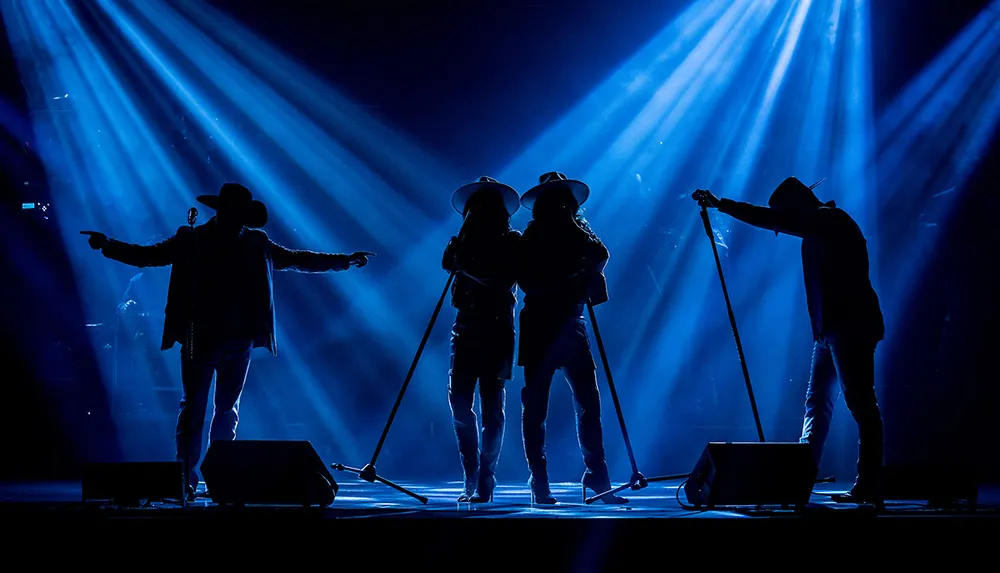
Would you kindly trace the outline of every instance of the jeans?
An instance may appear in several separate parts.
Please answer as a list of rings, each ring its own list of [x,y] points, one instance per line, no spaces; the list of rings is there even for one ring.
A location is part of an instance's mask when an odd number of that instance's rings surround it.
[[[594,483],[610,486],[609,470],[606,463],[601,416],[601,402],[595,366],[583,317],[569,320],[542,361],[524,367],[525,384],[522,390],[522,431],[526,458],[534,482],[547,483],[548,479],[544,443],[550,390],[553,377],[557,370],[561,369],[572,390],[576,413],[578,438],[586,469],[585,480],[589,474]]]
[[[857,424],[859,436],[859,455],[857,465],[858,483],[876,485],[880,477],[884,450],[882,418],[875,391],[874,356],[876,344],[861,338],[838,336],[815,342],[811,371],[806,395],[804,423],[800,442],[809,444],[816,464],[820,462],[830,427],[836,399],[842,389],[846,404]]]
[[[496,469],[504,436],[505,412],[505,380],[498,378],[479,378],[453,371],[450,375],[448,395],[466,483],[477,482],[489,490]],[[477,382],[479,386],[482,418],[482,439],[480,443],[477,417],[474,408],[474,399]]]
[[[452,330],[448,394],[466,485],[477,484],[477,488],[483,495],[491,491],[505,431],[505,383],[510,377],[513,358],[514,338],[512,319],[491,319],[470,317],[468,313],[461,313]],[[481,441],[478,421],[474,408],[474,400],[477,383],[481,401]]]
[[[182,347],[181,372],[183,391],[176,429],[176,457],[183,465],[186,482],[193,487],[197,486],[199,480],[194,468],[201,459],[204,425],[213,375],[216,379],[213,416],[210,431],[210,441],[235,440],[238,421],[239,403],[249,368],[252,345],[251,341],[230,341],[216,345],[211,349],[201,348],[200,353],[192,358],[186,347]]]

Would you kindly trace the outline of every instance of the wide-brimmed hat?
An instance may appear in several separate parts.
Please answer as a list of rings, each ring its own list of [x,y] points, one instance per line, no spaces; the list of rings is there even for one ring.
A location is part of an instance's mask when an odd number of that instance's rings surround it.
[[[794,203],[803,203],[802,199],[807,198],[818,206],[823,204],[813,192],[813,189],[826,179],[822,179],[813,184],[808,186],[795,177],[788,177],[774,189],[768,201],[768,205],[772,207]]]
[[[520,202],[526,208],[531,210],[534,204],[543,193],[560,188],[564,188],[569,190],[577,202],[578,206],[582,206],[589,197],[590,191],[589,186],[582,181],[569,179],[563,174],[559,172],[549,172],[539,176],[539,184],[525,192],[521,197]]]
[[[197,201],[216,211],[233,212],[242,222],[243,226],[257,228],[265,226],[268,220],[268,212],[264,203],[253,199],[251,191],[243,185],[235,183],[224,183],[217,195],[204,195],[197,197]]]
[[[452,204],[455,210],[464,216],[469,200],[477,193],[485,190],[498,192],[509,215],[513,215],[519,208],[519,196],[515,189],[490,177],[482,176],[477,181],[464,185],[453,192],[451,199]]]

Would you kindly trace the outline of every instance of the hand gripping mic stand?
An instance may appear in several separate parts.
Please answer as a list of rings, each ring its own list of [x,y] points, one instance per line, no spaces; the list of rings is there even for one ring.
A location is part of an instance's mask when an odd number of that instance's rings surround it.
[[[370,461],[367,465],[360,469],[340,464],[331,464],[332,468],[339,471],[348,471],[358,474],[359,478],[370,483],[378,482],[388,486],[417,500],[424,504],[428,502],[427,498],[411,491],[378,475],[376,471],[375,465],[383,447],[390,429],[415,370],[447,295],[456,273],[454,270],[449,276],[442,293],[431,317],[428,325],[404,380],[383,431]]]

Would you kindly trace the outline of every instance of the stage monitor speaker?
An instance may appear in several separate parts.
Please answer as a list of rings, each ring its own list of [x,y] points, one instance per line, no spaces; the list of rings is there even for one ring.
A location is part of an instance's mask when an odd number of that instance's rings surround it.
[[[245,505],[249,504],[274,505],[328,506],[333,502],[339,487],[310,442],[301,441],[238,440],[234,441],[216,441],[211,444],[201,465],[201,472],[212,500],[220,504]]]
[[[167,499],[184,500],[184,482],[181,462],[126,462],[124,463],[88,463],[83,466],[82,495],[83,501],[94,500],[108,500],[118,505],[129,506],[137,506],[144,500],[158,500]]]
[[[780,505],[784,507],[805,505],[809,501],[817,472],[808,444],[795,443],[747,443],[713,442],[707,444],[684,486],[684,491],[689,503],[697,507]]]

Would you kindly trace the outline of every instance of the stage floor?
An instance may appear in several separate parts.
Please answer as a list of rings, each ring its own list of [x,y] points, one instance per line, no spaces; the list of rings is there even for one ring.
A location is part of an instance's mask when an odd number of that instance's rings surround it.
[[[217,505],[204,495],[204,483],[199,488],[199,497],[184,508],[173,502],[156,502],[140,508],[119,508],[97,501],[81,502],[81,483],[49,482],[0,484],[0,515],[33,514],[55,517],[77,514],[95,518],[110,516],[118,518],[163,516],[193,518],[226,514],[264,512],[271,514],[318,516],[331,519],[343,518],[518,519],[652,519],[736,519],[782,517],[810,518],[825,515],[876,515],[874,507],[834,503],[829,495],[849,489],[850,483],[817,485],[809,505],[802,511],[747,507],[710,510],[697,510],[686,505],[682,491],[678,492],[678,482],[653,484],[642,490],[621,492],[632,501],[625,505],[585,504],[579,484],[557,483],[552,485],[553,494],[560,502],[554,506],[532,505],[527,485],[499,485],[492,504],[457,503],[457,498],[461,490],[460,482],[421,483],[399,482],[402,486],[429,499],[426,505],[384,485],[351,480],[342,482],[335,502],[327,508],[310,508],[275,506],[226,507]],[[886,510],[879,517],[1000,517],[1000,487],[980,486],[978,503],[973,507],[965,504],[944,508],[930,508],[925,500],[886,500]]]
[[[980,542],[1000,534],[1000,487],[980,486],[978,504],[935,509],[920,501],[887,500],[885,512],[877,513],[874,507],[832,503],[828,494],[846,490],[850,484],[817,484],[810,504],[801,511],[751,508],[705,511],[690,510],[677,501],[677,482],[653,484],[640,492],[626,492],[632,503],[620,506],[584,505],[579,484],[553,484],[553,493],[561,502],[555,506],[532,506],[526,485],[500,485],[491,504],[475,505],[456,503],[460,483],[399,483],[430,499],[426,506],[386,486],[344,479],[335,502],[328,508],[257,506],[220,506],[201,498],[184,508],[172,503],[155,503],[143,508],[113,508],[99,502],[82,503],[80,483],[0,484],[0,517],[14,536],[34,540],[68,532],[68,538],[87,545],[89,539],[156,539],[158,543],[216,535],[239,535],[245,544],[255,537],[264,540],[255,550],[265,552],[313,537],[332,540],[336,546],[383,552],[379,559],[399,557],[412,564],[481,553],[484,542],[523,551],[523,543],[544,548],[548,560],[544,570],[582,570],[567,556],[598,551],[587,570],[607,570],[601,563],[626,557],[643,561],[668,551],[710,551],[712,559],[735,558],[717,544],[724,540],[729,549],[766,544],[787,553],[805,551],[817,543],[848,544],[847,552],[873,544],[880,551],[903,551],[910,555],[919,547],[923,556],[958,550],[949,538],[959,542],[962,557],[970,559],[993,548]],[[7,547],[22,548],[13,541]]]

